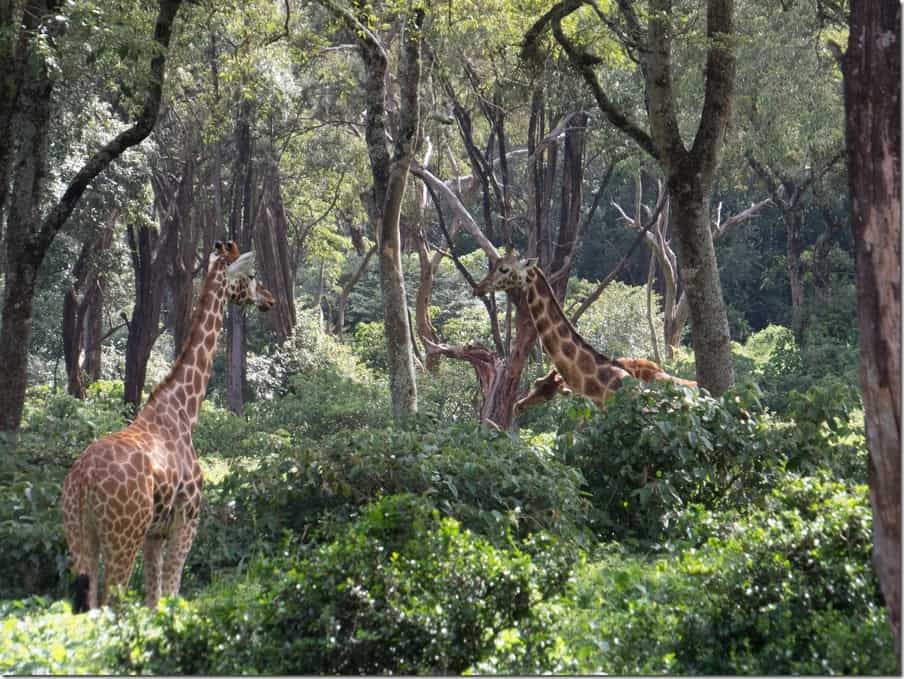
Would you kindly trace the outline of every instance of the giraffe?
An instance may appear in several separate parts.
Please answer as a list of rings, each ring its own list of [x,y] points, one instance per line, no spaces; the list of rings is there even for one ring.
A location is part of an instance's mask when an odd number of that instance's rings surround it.
[[[475,294],[480,295],[492,290],[524,289],[527,304],[544,349],[553,362],[554,368],[546,375],[535,381],[530,392],[515,404],[515,415],[520,414],[529,406],[549,400],[559,392],[569,393],[573,390],[587,397],[601,408],[612,392],[620,388],[623,378],[629,376],[646,381],[656,379],[673,381],[696,387],[693,382],[671,376],[653,362],[645,359],[628,358],[612,359],[597,351],[580,335],[565,315],[536,259],[521,260],[516,251],[511,250],[498,260],[485,279],[475,286]]]
[[[554,367],[545,375],[535,380],[527,394],[516,402],[514,411],[516,416],[520,415],[528,408],[548,401],[556,397],[559,393],[568,394],[573,393]],[[667,373],[656,363],[647,359],[620,357],[613,359],[614,363],[623,369],[632,377],[646,383],[656,380],[661,381],[668,381],[694,389],[698,386],[696,381],[680,378]]]
[[[257,283],[252,275],[253,253],[240,254],[234,242],[217,242],[211,255],[190,330],[171,371],[152,392],[147,402],[131,424],[88,445],[65,477],[62,494],[63,520],[76,581],[73,610],[77,613],[106,604],[118,588],[128,584],[139,548],[143,548],[146,605],[154,607],[161,596],[179,592],[183,566],[198,527],[201,502],[202,473],[192,445],[192,434],[211,373],[218,334],[222,327],[227,298],[237,305],[253,304],[265,312],[276,303],[272,294]],[[98,591],[101,557],[105,575],[102,591]]]

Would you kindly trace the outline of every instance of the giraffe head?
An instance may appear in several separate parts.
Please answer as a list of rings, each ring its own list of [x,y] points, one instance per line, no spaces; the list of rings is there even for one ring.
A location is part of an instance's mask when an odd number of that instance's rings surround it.
[[[487,276],[473,288],[475,296],[479,296],[495,290],[514,290],[524,288],[529,281],[529,272],[537,267],[537,258],[521,259],[517,251],[512,249],[493,264]]]
[[[226,290],[227,296],[232,303],[242,306],[255,305],[262,311],[267,311],[275,305],[276,300],[272,293],[256,281],[254,270],[254,252],[239,254],[239,249],[235,242],[230,240],[225,242],[217,241],[209,261],[209,268],[213,267],[221,260],[226,266]]]

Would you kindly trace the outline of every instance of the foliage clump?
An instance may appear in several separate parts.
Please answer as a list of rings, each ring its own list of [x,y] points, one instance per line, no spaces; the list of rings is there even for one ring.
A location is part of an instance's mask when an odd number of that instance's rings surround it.
[[[221,482],[205,489],[209,507],[187,565],[188,580],[208,581],[217,570],[236,568],[254,550],[272,554],[286,531],[314,540],[323,540],[336,533],[367,504],[389,494],[417,493],[443,514],[497,544],[506,544],[512,537],[525,538],[534,531],[543,530],[572,539],[580,539],[589,506],[581,490],[584,479],[578,470],[558,462],[549,449],[471,424],[442,427],[428,420],[415,420],[408,427],[362,428],[307,442],[257,458],[252,468],[237,466]]]
[[[782,460],[770,448],[763,422],[756,415],[756,394],[748,391],[730,392],[718,399],[669,383],[642,384],[632,380],[608,401],[605,411],[599,411],[584,401],[576,401],[563,419],[558,438],[558,452],[561,458],[582,470],[592,496],[597,531],[604,536],[655,541],[669,535],[685,506],[699,502],[709,507],[730,507],[749,503],[773,480]]]
[[[789,477],[750,511],[718,513],[696,506],[684,515],[685,527],[703,541],[698,548],[683,544],[670,553],[653,557],[612,542],[575,574],[574,587],[536,613],[553,642],[543,649],[533,648],[544,635],[527,629],[478,669],[488,672],[530,672],[551,671],[571,673],[747,675],[796,674],[893,674],[896,670],[894,647],[870,561],[871,525],[867,490],[821,477]]]

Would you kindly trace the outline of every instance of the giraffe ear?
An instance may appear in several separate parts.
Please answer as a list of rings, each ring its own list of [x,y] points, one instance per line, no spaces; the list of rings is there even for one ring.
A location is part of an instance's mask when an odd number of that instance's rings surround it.
[[[254,252],[250,251],[239,256],[226,270],[228,280],[234,280],[240,276],[250,277],[253,273],[254,269]]]
[[[533,268],[538,265],[538,258],[529,258],[521,261],[525,269]]]

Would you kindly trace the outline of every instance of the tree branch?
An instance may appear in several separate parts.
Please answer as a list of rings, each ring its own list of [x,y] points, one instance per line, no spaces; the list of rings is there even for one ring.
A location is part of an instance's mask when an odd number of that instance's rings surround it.
[[[56,235],[61,230],[90,183],[127,149],[141,143],[152,131],[158,118],[165,75],[166,59],[174,22],[183,0],[160,0],[153,38],[157,46],[150,63],[150,81],[146,98],[141,111],[134,125],[121,133],[95,153],[82,167],[70,183],[62,196],[43,221],[36,237],[36,251],[46,252]]]

